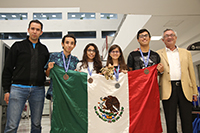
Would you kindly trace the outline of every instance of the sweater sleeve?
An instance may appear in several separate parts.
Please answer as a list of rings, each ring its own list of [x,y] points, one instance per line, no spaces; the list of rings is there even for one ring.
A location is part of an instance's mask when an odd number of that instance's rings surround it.
[[[17,49],[17,45],[15,42],[10,49],[7,56],[4,67],[2,74],[2,84],[4,92],[4,93],[9,92],[10,92],[10,87],[12,82],[13,72],[14,71],[17,59],[17,55],[18,57],[17,52],[18,54]]]

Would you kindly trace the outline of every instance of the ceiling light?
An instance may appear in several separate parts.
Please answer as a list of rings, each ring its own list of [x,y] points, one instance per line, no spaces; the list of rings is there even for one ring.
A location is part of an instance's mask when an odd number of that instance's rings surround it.
[[[16,17],[16,15],[12,15],[12,17]]]
[[[52,17],[56,17],[56,15],[52,15]]]
[[[72,15],[72,17],[76,17],[76,15]]]
[[[81,17],[85,17],[85,14],[84,14],[82,15],[81,16]]]
[[[95,17],[95,15],[91,15],[91,17]]]
[[[36,15],[33,16],[36,17]]]
[[[42,17],[46,17],[46,15],[42,15]]]
[[[159,40],[163,37],[161,36],[153,36],[152,35],[151,40]]]
[[[1,15],[1,17],[6,17],[6,15]]]
[[[115,15],[111,14],[110,17],[113,17]]]
[[[171,20],[167,22],[164,26],[165,27],[176,27],[181,24],[184,20]]]
[[[101,17],[104,17],[104,15],[101,15]]]

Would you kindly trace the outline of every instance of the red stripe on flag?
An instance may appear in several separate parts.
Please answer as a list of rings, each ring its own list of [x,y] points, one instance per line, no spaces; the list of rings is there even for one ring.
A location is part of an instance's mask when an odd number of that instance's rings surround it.
[[[161,133],[162,131],[161,121],[160,116],[160,101],[159,88],[157,78],[157,68],[156,70],[157,65],[156,65],[143,69],[128,72],[129,88],[129,103],[130,121],[129,132],[132,133]],[[145,69],[149,69],[149,73],[147,74],[143,73]]]

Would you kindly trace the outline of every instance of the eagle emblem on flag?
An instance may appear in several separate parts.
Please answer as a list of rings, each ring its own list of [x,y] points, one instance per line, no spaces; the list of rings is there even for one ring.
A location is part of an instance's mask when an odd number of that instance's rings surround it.
[[[109,123],[116,122],[122,115],[124,111],[124,107],[121,107],[120,109],[120,103],[118,99],[114,96],[109,95],[109,96],[102,98],[101,96],[100,100],[102,101],[98,102],[98,106],[94,106],[95,113],[96,113],[98,117],[104,121]]]

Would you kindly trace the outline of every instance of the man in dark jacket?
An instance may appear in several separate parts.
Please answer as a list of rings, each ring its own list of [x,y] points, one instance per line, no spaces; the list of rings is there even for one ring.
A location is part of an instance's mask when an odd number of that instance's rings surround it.
[[[8,103],[7,116],[7,121],[4,133],[17,132],[17,131],[21,116],[26,100],[28,100],[30,106],[31,116],[31,132],[40,133],[41,131],[41,121],[43,109],[45,92],[44,86],[45,78],[44,67],[47,62],[49,57],[49,53],[47,47],[40,42],[39,38],[42,34],[43,25],[40,21],[36,20],[32,20],[29,24],[28,30],[29,36],[24,40],[19,42],[15,42],[10,49],[8,54],[3,71],[2,78],[3,87],[4,91],[4,100]]]

